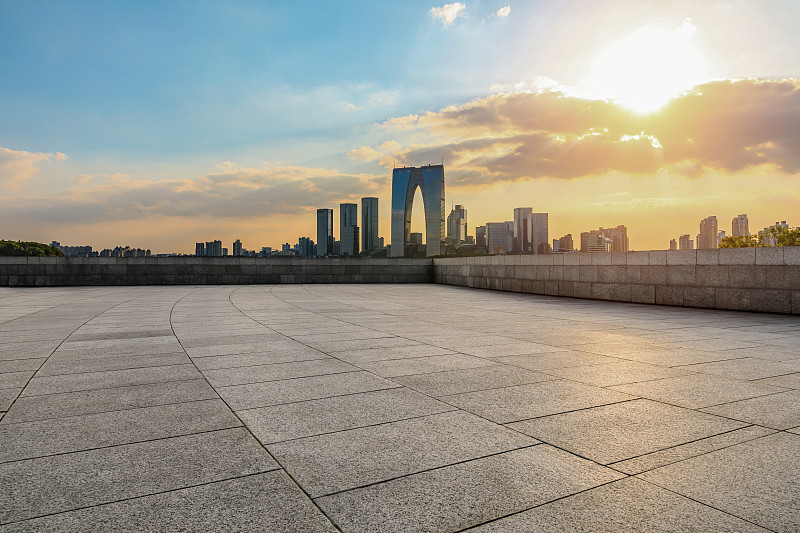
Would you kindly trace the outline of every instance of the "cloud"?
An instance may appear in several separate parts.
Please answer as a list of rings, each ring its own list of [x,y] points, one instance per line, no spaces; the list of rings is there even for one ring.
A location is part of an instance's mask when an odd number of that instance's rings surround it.
[[[363,196],[378,193],[386,183],[387,177],[368,174],[347,174],[328,169],[288,166],[257,169],[242,167],[226,162],[205,175],[190,179],[151,181],[138,180],[126,174],[106,175],[101,183],[71,189],[55,195],[0,198],[0,212],[3,218],[61,224],[112,223],[118,221],[144,220],[155,216],[178,217],[211,217],[231,219],[259,218],[270,215],[297,215],[344,200],[354,201]]]
[[[39,171],[39,163],[48,161],[57,160],[59,161],[67,159],[66,155],[60,152],[52,153],[38,153],[23,151],[17,151],[0,147],[0,184],[11,189],[18,189],[21,183],[34,177]]]
[[[651,176],[663,168],[687,176],[696,177],[706,169],[734,172],[756,166],[767,165],[790,175],[800,170],[800,84],[799,80],[747,80],[715,81],[698,86],[691,92],[675,99],[656,114],[639,115],[608,101],[587,99],[547,90],[499,93],[459,106],[451,106],[436,112],[394,118],[386,122],[386,126],[410,132],[418,139],[427,134],[427,142],[407,146],[393,153],[393,157],[412,164],[444,159],[449,166],[449,180],[455,184],[479,184],[542,178],[572,179],[615,171]]]
[[[496,15],[499,18],[505,18],[509,16],[511,11],[511,9],[509,5],[505,5],[507,6],[502,7],[497,10]]]
[[[461,16],[466,6],[460,2],[456,2],[451,4],[446,4],[440,7],[434,7],[430,9],[431,15],[435,18],[441,20],[444,27],[452,25],[459,16]]]

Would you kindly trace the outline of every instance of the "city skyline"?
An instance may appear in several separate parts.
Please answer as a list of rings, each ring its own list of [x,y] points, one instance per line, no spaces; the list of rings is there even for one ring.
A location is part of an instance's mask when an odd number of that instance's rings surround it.
[[[796,2],[743,0],[729,6],[683,1],[635,6],[619,0],[606,2],[514,2],[448,4],[413,2],[393,4],[278,6],[247,2],[190,9],[184,5],[145,6],[80,2],[61,5],[37,2],[0,5],[0,61],[6,74],[0,86],[0,218],[5,238],[108,248],[124,242],[158,252],[192,253],[197,239],[240,240],[251,247],[276,246],[315,233],[309,223],[318,208],[378,196],[381,233],[389,244],[391,168],[444,162],[448,169],[448,199],[468,207],[472,221],[506,221],[515,207],[528,204],[550,215],[549,236],[576,235],[588,228],[628,226],[631,249],[663,249],[682,234],[697,235],[697,221],[711,213],[726,222],[746,210],[752,229],[793,217],[799,199],[796,127],[800,114],[800,38],[793,29],[800,7]],[[401,29],[411,32],[412,45],[391,38]],[[422,232],[417,209],[412,217],[412,232]],[[216,40],[205,39],[209,27],[215,28]]]

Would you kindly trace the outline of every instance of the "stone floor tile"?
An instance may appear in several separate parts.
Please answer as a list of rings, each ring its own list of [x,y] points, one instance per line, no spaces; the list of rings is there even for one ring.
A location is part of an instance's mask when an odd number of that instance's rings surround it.
[[[386,531],[445,532],[456,531],[621,478],[620,474],[546,445],[537,445],[399,478],[367,487],[320,498],[315,501],[346,532]]]
[[[18,398],[5,420],[5,423],[32,421],[122,410],[218,398],[218,396],[203,378],[183,381],[165,382],[85,391],[25,396]]]
[[[774,531],[793,532],[800,530],[800,518],[798,498],[800,494],[800,463],[797,459],[800,454],[800,436],[786,433],[777,433],[640,474],[643,479],[698,501],[743,518]]]
[[[692,350],[715,351],[730,350],[740,348],[751,348],[763,344],[762,342],[750,342],[735,340],[730,340],[722,338],[710,338],[712,339],[694,340],[682,341],[679,347]]]
[[[603,464],[608,464],[744,427],[745,424],[723,418],[646,400],[634,400],[625,402],[597,407],[519,422],[508,426],[542,441]]]
[[[505,343],[499,343],[487,345],[467,346],[457,347],[457,351],[467,354],[484,357],[496,357],[520,355],[549,353],[563,350],[560,348],[554,348],[548,345],[522,341],[517,341],[510,339],[506,339]]]
[[[200,377],[200,374],[192,364],[183,364],[168,366],[120,370],[51,376],[34,377],[23,391],[23,395],[47,394],[116,387],[172,381],[181,381]]]
[[[361,393],[261,408],[238,411],[239,416],[258,439],[266,444],[401,420],[455,410],[451,406],[405,388],[394,388],[378,391]]]
[[[3,533],[58,533],[68,531],[72,533],[94,533],[100,531],[112,531],[122,533],[134,533],[142,531],[229,531],[258,533],[268,531],[295,533],[318,532],[335,532],[333,525],[290,479],[282,470],[263,473],[137,498],[15,523],[2,529]]]
[[[0,360],[8,360],[46,358],[58,347],[60,341],[40,341],[36,342],[28,342],[23,344],[13,343],[0,345]]]
[[[535,440],[467,413],[459,412],[448,412],[428,416],[268,445],[267,449],[305,490],[314,497],[355,488],[409,474],[532,445]]]
[[[0,524],[141,496],[277,469],[277,465],[250,434],[243,428],[233,429],[159,440],[0,464]]]
[[[646,381],[690,374],[689,367],[685,370],[631,361],[620,361],[606,364],[594,364],[586,366],[575,366],[564,368],[544,369],[543,372],[555,376],[596,386],[601,387]]]
[[[633,396],[591,386],[564,380],[555,380],[446,396],[440,398],[444,401],[460,408],[499,423],[508,423],[580,409],[630,400]]]
[[[417,344],[413,345],[345,351],[336,352],[337,358],[353,364],[357,364],[365,362],[380,361],[452,354],[456,352],[447,349],[425,344]]]
[[[533,383],[557,379],[549,375],[502,364],[497,365],[432,373],[391,377],[391,380],[431,396],[437,397],[494,388]]]
[[[210,400],[83,415],[37,421],[0,424],[0,463],[44,456],[113,446],[241,426],[241,422],[220,399]]]
[[[755,383],[760,384],[796,390],[800,389],[800,373],[793,374],[783,375],[770,378],[762,379],[755,381]]]
[[[186,364],[190,361],[184,352],[172,353],[145,355],[137,355],[68,361],[62,361],[51,359],[47,361],[37,373],[37,377],[115,370],[168,366]]]
[[[308,361],[329,358],[324,353],[301,345],[290,349],[276,352],[259,352],[227,355],[199,357],[193,357],[192,361],[201,371],[228,368],[252,366],[268,364]]]
[[[622,361],[621,359],[595,354],[571,350],[564,351],[529,355],[519,355],[493,358],[493,360],[501,363],[536,371],[544,371],[553,369],[589,365],[608,364]]]
[[[562,499],[485,525],[469,531],[477,533],[572,533],[578,531],[601,533],[638,533],[646,531],[669,533],[682,533],[690,531],[711,531],[723,533],[765,533],[769,531],[741,519],[637,479],[628,478]]]
[[[676,405],[692,409],[696,409],[784,391],[786,389],[761,384],[757,382],[736,380],[710,375],[690,375],[645,382],[628,384],[610,387],[614,390]]]
[[[702,411],[738,420],[780,430],[800,426],[800,391],[796,390],[773,394],[720,405],[704,409]]]
[[[44,358],[32,358],[30,359],[0,360],[0,373],[27,371],[36,371],[46,359]]]
[[[0,389],[0,412],[8,410],[12,403],[18,396],[22,389],[21,387],[13,387],[15,388]]]
[[[692,365],[686,368],[694,372],[717,375],[736,379],[747,380],[751,380],[777,376],[800,372],[800,362],[776,362],[753,358],[741,358],[715,362]]]
[[[451,354],[449,355],[433,356],[383,361],[364,362],[358,364],[363,369],[383,377],[389,378],[399,376],[434,373],[458,369],[485,367],[498,364],[493,361],[462,354]]]
[[[397,384],[366,372],[350,372],[342,374],[333,374],[286,380],[222,387],[216,390],[228,404],[235,410],[255,408],[330,397],[400,387]]]
[[[212,386],[218,387],[280,380],[329,374],[335,374],[358,371],[357,367],[330,357],[324,359],[296,362],[292,362],[242,367],[204,370],[203,374]]]
[[[331,341],[320,341],[307,343],[307,345],[326,353],[332,353],[336,352],[375,348],[379,348],[405,346],[417,344],[422,344],[416,341],[400,337],[383,337],[381,338]]]

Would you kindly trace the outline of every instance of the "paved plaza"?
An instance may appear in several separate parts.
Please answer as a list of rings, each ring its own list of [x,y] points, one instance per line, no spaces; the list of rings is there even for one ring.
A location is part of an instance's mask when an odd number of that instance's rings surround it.
[[[305,285],[118,287],[0,289],[0,532],[193,531],[493,532],[800,531],[800,317],[653,306],[517,294],[430,284],[408,285]]]

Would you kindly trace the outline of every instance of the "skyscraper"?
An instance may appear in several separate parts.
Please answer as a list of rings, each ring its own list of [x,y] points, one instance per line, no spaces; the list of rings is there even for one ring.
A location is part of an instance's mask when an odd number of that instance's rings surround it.
[[[484,226],[480,226],[476,227],[475,243],[477,246],[484,247],[488,246],[487,239],[487,228],[484,224]]]
[[[514,242],[513,253],[532,253],[532,247],[531,243],[533,234],[533,215],[532,208],[528,207],[514,208],[514,229],[513,234]]]
[[[716,216],[710,216],[700,221],[700,232],[698,235],[697,249],[714,249],[718,248],[717,244],[718,232],[718,228]]]
[[[379,248],[379,235],[378,198],[374,197],[365,197],[361,199],[362,210],[361,239],[361,247],[363,252],[370,252]]]
[[[340,206],[340,254],[344,256],[354,256],[359,254],[359,229],[357,225],[358,216],[357,213],[357,204],[353,203],[342,203]]]
[[[614,228],[602,228],[581,233],[581,252],[589,252],[589,245],[588,238],[600,235],[610,239],[612,242],[612,247],[611,251],[616,252],[625,252],[629,251],[629,240],[627,236],[627,229],[625,225],[620,225]]]
[[[300,237],[297,248],[298,250],[298,254],[302,257],[313,257],[315,254],[315,245],[314,241],[307,237]]]
[[[732,219],[732,231],[731,235],[734,237],[746,236],[750,236],[749,227],[749,223],[748,218],[746,214],[741,214]]]
[[[694,250],[694,241],[690,240],[690,235],[686,234],[679,237],[679,250]]]
[[[504,222],[491,222],[486,224],[486,232],[487,250],[489,254],[509,253],[513,246],[513,235],[514,221],[506,221]]]
[[[333,209],[317,209],[317,233],[316,256],[323,257],[333,254]]]
[[[456,205],[447,217],[447,237],[448,241],[454,244],[460,244],[466,242],[467,234],[467,210],[461,205]]]
[[[196,249],[195,256],[204,256],[205,254],[205,246],[204,242],[197,242],[196,245]]]
[[[671,239],[669,245],[669,250],[672,251],[677,251],[678,249],[678,244],[677,240],[673,239]]]
[[[237,240],[233,242],[232,248],[233,252],[233,256],[241,256],[242,254],[242,244],[241,242],[238,238]]]
[[[537,250],[539,245],[543,243],[548,245],[549,249],[548,213],[532,213],[532,233],[531,246],[533,250]]]
[[[416,188],[420,187],[423,199],[425,218],[426,252],[428,256],[440,255],[445,237],[445,186],[443,165],[427,165],[419,168],[413,167],[394,168],[392,178],[391,257],[405,257],[405,245],[410,244],[411,215]]]

